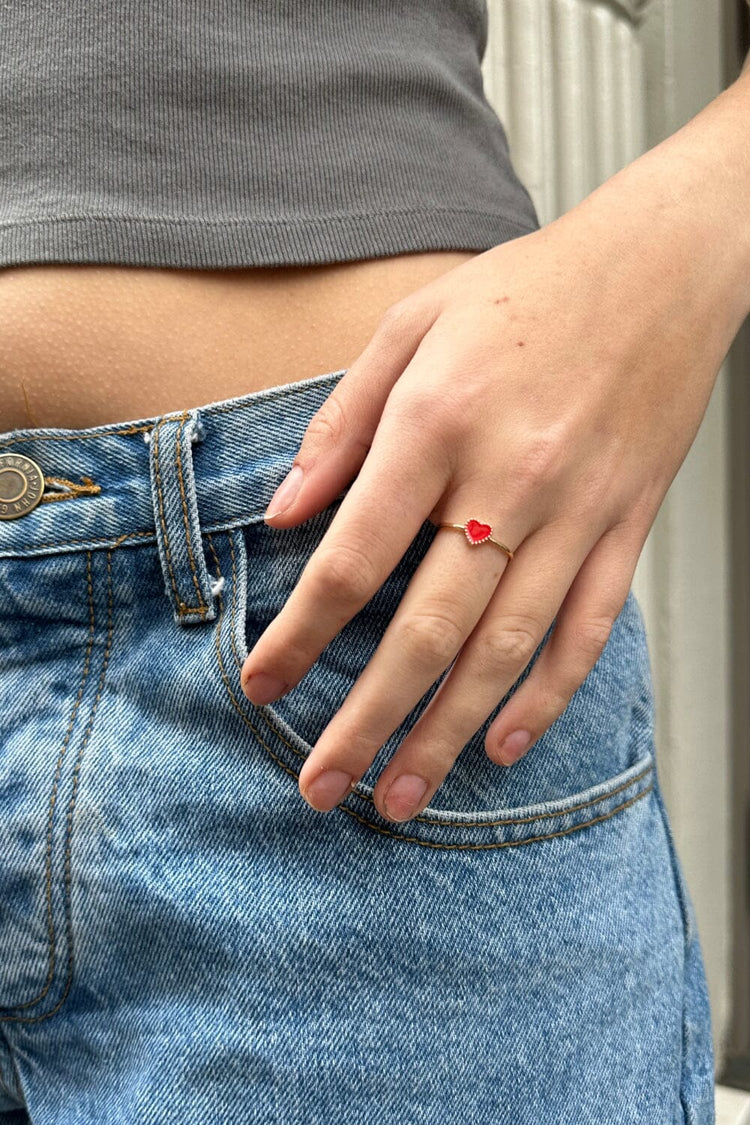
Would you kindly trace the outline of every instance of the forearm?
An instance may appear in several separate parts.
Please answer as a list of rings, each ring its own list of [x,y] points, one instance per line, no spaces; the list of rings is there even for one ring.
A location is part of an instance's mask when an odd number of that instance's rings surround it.
[[[615,174],[572,210],[585,210],[593,238],[607,239],[616,273],[628,273],[627,264],[635,262],[635,275],[643,285],[652,284],[655,298],[664,285],[675,291],[675,305],[707,302],[719,317],[724,317],[724,331],[729,343],[750,311],[750,65],[746,64],[740,76],[683,127]],[[620,257],[624,263],[623,272],[619,268]]]

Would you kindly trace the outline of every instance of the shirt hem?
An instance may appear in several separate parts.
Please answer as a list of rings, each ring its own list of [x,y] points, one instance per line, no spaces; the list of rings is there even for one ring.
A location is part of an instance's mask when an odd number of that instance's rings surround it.
[[[343,216],[317,216],[305,219],[221,219],[139,216],[53,216],[0,222],[0,267],[39,262],[136,265],[169,268],[239,268],[251,266],[313,265],[368,259],[435,250],[474,250],[478,252],[539,229],[530,222],[526,225],[500,213],[456,208],[433,208],[426,210],[398,210]]]

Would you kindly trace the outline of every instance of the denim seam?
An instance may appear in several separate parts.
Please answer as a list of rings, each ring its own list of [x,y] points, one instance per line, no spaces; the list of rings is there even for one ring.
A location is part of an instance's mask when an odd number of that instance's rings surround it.
[[[153,423],[150,423],[113,431],[82,434],[40,434],[33,437],[21,436],[0,441],[0,449],[5,449],[11,445],[30,440],[37,441],[49,440],[64,441],[78,441],[105,436],[124,436],[143,432],[154,429]]]
[[[486,844],[463,843],[445,844],[423,840],[419,838],[399,835],[380,826],[343,805],[337,806],[355,819],[382,834],[434,848],[472,850],[513,847],[540,842],[571,834],[582,829],[609,819],[645,797],[653,788],[653,782],[641,792],[604,814],[563,830],[550,832],[516,841],[503,841]]]
[[[99,538],[88,538],[72,540],[55,541],[39,544],[33,544],[34,550],[40,550],[47,547],[70,546],[76,545],[97,543],[106,544],[110,543],[112,549],[127,539],[132,538],[146,537],[154,539],[156,535],[156,531],[135,531],[126,533],[112,542],[112,536],[108,536]],[[6,557],[1,554],[0,557]]]
[[[40,992],[31,1000],[17,1004],[3,1004],[2,1008],[9,1011],[26,1009],[39,1003],[47,994],[53,982],[57,956],[56,937],[52,899],[52,862],[54,815],[63,763],[68,749],[88,676],[95,633],[95,617],[91,573],[92,565],[91,552],[88,550],[86,576],[89,616],[89,631],[84,663],[77,695],[57,761],[48,810],[46,837],[45,862],[45,890],[48,943],[48,971],[46,980]]]
[[[163,418],[154,429],[152,441],[158,501],[159,514],[170,581],[179,616],[186,616],[190,614],[205,614],[208,610],[208,606],[190,607],[183,602],[178,591],[172,560],[168,532],[164,512],[164,501],[162,489],[160,467],[159,440],[159,431],[161,427],[169,419]]]
[[[156,530],[127,532],[114,539],[112,535],[94,538],[90,537],[82,539],[49,541],[44,543],[30,545],[30,554],[19,553],[7,555],[0,553],[0,558],[9,557],[36,557],[34,553],[49,547],[57,547],[78,546],[82,544],[100,544],[104,547],[109,544],[113,548],[130,539],[137,538],[156,539]],[[223,520],[214,524],[209,524],[202,529],[202,535],[230,531],[240,527],[245,527],[249,524],[262,521],[263,516],[262,512],[255,516],[250,516],[246,513],[229,521]]]
[[[446,850],[484,850],[492,848],[514,847],[567,835],[591,825],[608,819],[646,796],[653,788],[653,784],[607,813],[566,829],[516,841],[503,841],[484,844],[480,843],[441,843],[396,833],[378,825],[342,804],[335,806],[359,822],[384,835],[423,846]],[[253,732],[272,759],[289,775],[298,780],[299,776],[276,755],[243,712],[233,692],[226,673],[220,651],[221,626],[224,613],[224,598],[218,594],[220,606],[215,639],[219,670],[230,700],[242,720]],[[235,556],[230,535],[228,537],[232,562],[232,607],[236,606],[235,596],[237,577]],[[259,715],[273,732],[300,757],[305,757],[268,723],[264,715]],[[471,825],[430,820],[429,827],[446,825],[460,830]],[[234,620],[230,624],[231,640],[235,662],[240,668],[240,662],[234,644]],[[221,568],[212,538],[208,535],[218,574],[221,578]],[[651,765],[642,774],[628,782],[629,786],[650,771]],[[483,827],[514,822],[503,821],[499,822],[486,822]],[[565,810],[555,815],[560,816],[571,810]]]
[[[180,439],[188,417],[188,412],[184,411],[182,417],[176,437],[176,462],[182,507],[182,511],[188,556],[194,584],[202,612],[207,612],[208,608],[202,593],[197,573],[197,568],[193,552],[190,524],[182,466]],[[189,612],[198,612],[196,609]]]
[[[541,820],[558,818],[605,801],[630,788],[650,773],[654,767],[649,763],[641,772],[607,792],[589,800],[575,805],[566,806],[563,810],[543,812],[527,817],[502,819],[490,821],[463,821],[459,822],[425,818],[418,815],[411,819],[430,825],[453,827],[458,829],[469,828],[500,827],[511,825],[521,825]],[[352,793],[359,798],[373,803],[373,798],[367,794]],[[277,732],[278,736],[282,737],[281,732]]]
[[[71,892],[72,881],[71,866],[73,823],[79,788],[80,771],[85,750],[89,740],[103,689],[112,646],[113,634],[113,592],[111,566],[112,548],[107,551],[107,587],[108,591],[107,610],[107,639],[96,694],[79,749],[73,773],[73,786],[66,819],[64,870],[66,932],[68,943],[68,966],[67,977],[63,993],[56,1005],[47,1012],[36,1016],[1,1016],[0,1022],[34,1024],[51,1017],[61,1009],[70,992],[74,973],[74,961]]]
[[[0,1073],[0,1085],[5,1092],[15,1101],[24,1101],[24,1095],[23,1087],[17,1065],[9,1039],[0,1028],[0,1057],[4,1056],[7,1060],[11,1076],[15,1084],[15,1089],[11,1089],[8,1083]]]
[[[679,1092],[680,1105],[684,1122],[689,1122],[693,1116],[685,1096],[686,1042],[687,1036],[685,1006],[685,982],[687,973],[686,966],[691,930],[690,916],[683,888],[683,879],[678,869],[679,860],[676,850],[676,846],[661,792],[657,791],[655,795],[666,841],[670,870],[678,904],[681,923],[683,942],[683,1001],[681,1023],[681,1068]]]
[[[169,544],[163,507],[163,498],[161,485],[158,444],[160,427],[163,421],[154,428],[151,443],[155,464],[155,472],[157,491],[159,515],[163,535],[168,571],[173,593],[178,606],[180,601],[176,586],[171,559]]]

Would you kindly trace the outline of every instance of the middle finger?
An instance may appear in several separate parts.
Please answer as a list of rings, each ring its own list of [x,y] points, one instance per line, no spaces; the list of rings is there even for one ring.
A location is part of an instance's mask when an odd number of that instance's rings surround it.
[[[433,683],[450,665],[486,608],[508,563],[506,554],[490,543],[470,545],[463,534],[452,531],[435,537],[410,582],[376,650],[335,716],[327,724],[300,772],[299,785],[303,796],[317,811],[327,811],[345,797],[352,783],[364,774],[389,736],[395,731]],[[513,543],[521,536],[507,517],[501,525]]]

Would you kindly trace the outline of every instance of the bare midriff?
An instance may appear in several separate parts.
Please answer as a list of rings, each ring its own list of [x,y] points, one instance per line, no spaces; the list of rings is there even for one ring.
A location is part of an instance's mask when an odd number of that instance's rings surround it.
[[[479,251],[438,251],[320,266],[191,270],[102,265],[33,264],[0,269],[0,432],[31,426],[79,428],[146,418],[214,402],[349,367],[365,348],[387,308]]]

